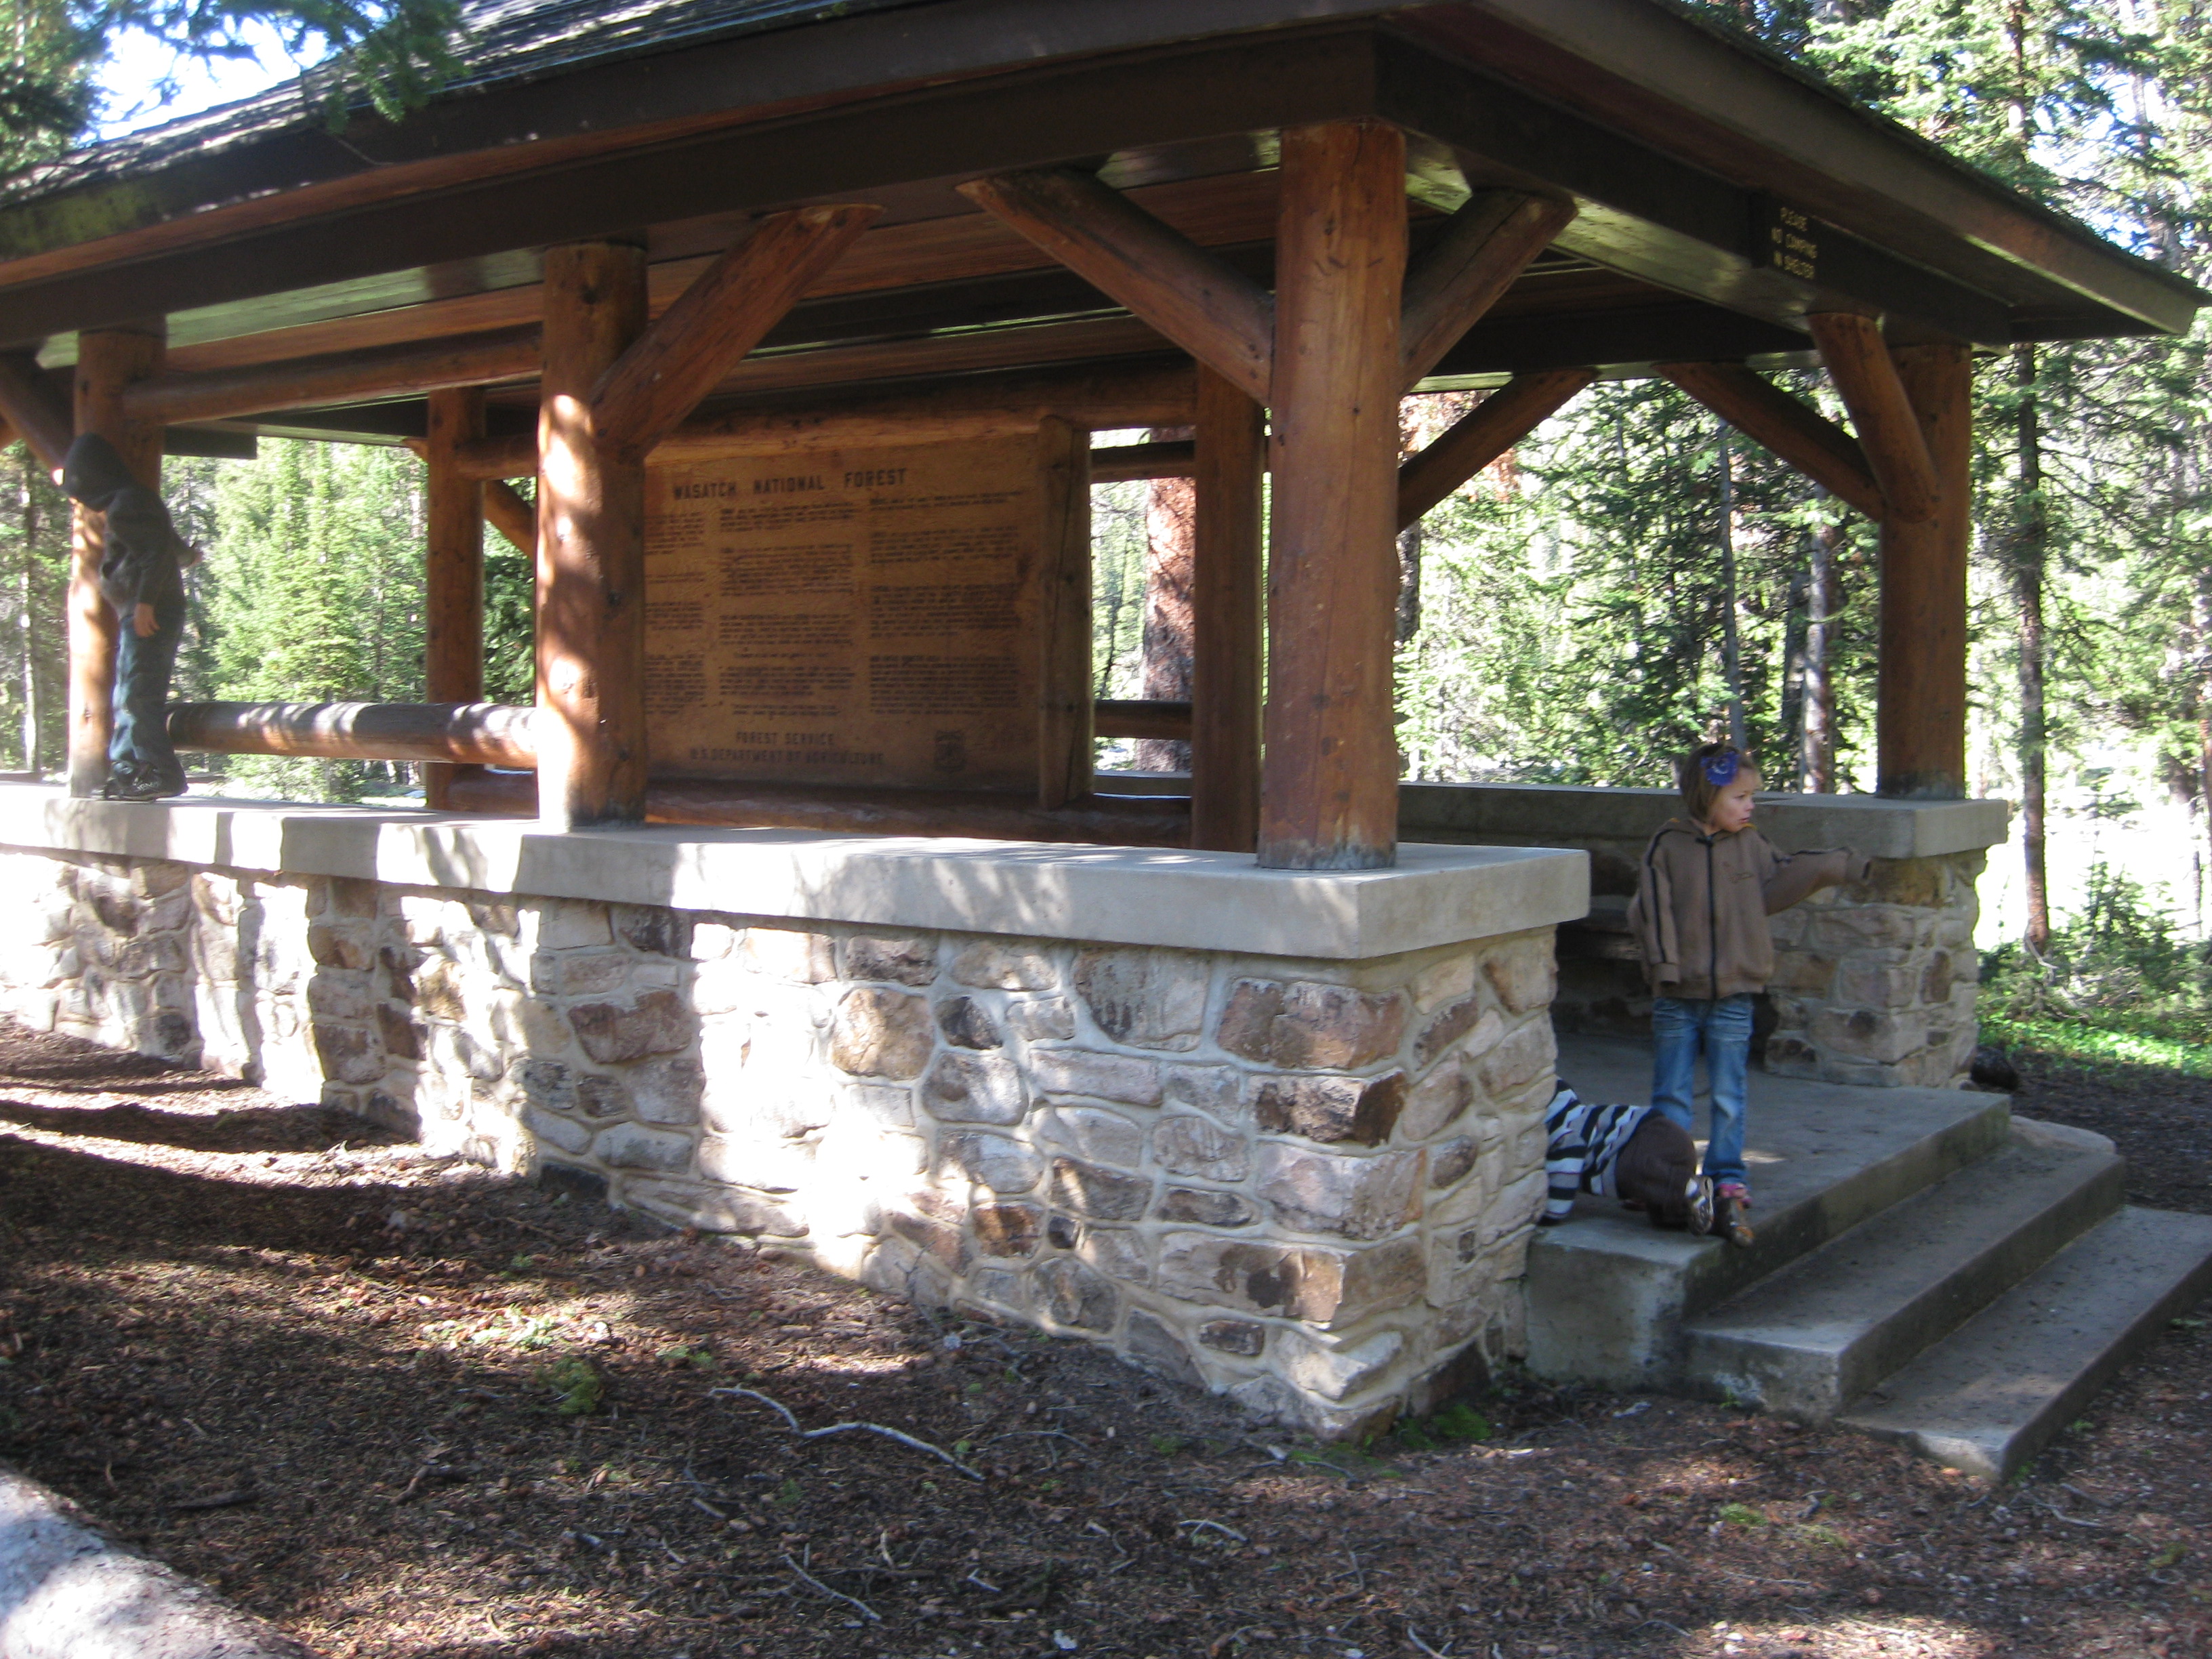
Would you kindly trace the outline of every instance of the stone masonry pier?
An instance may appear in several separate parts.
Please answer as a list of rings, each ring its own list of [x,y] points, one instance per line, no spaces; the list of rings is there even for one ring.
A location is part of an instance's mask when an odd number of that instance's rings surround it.
[[[1353,1433],[1522,1348],[1521,1279],[1542,1182],[1540,1109],[1552,1085],[1554,928],[1587,908],[1587,859],[1578,851],[1405,847],[1397,869],[1333,875],[1259,870],[1247,855],[738,831],[540,834],[534,825],[234,803],[102,804],[20,785],[0,793],[0,860],[27,921],[0,958],[0,999],[29,1024],[250,1078],[278,1094],[345,1108],[493,1167],[562,1179],[674,1224],[771,1239],[886,1291],[1109,1345],[1133,1362],[1330,1437]]]

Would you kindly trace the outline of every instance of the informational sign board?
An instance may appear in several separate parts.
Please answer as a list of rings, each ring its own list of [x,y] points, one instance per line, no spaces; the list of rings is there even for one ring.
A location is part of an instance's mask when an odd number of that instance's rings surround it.
[[[776,782],[1033,791],[1039,784],[1040,714],[1048,654],[1042,648],[1043,576],[1054,549],[1051,497],[1036,438],[1024,436],[902,447],[724,459],[653,469],[648,477],[647,531],[647,724],[650,764],[656,775]]]

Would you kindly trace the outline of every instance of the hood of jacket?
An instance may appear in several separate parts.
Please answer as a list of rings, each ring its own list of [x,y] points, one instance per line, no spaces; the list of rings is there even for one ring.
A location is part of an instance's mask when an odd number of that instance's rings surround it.
[[[118,494],[140,486],[120,455],[106,438],[90,433],[76,436],[64,457],[64,489],[68,495],[90,510],[106,512]]]

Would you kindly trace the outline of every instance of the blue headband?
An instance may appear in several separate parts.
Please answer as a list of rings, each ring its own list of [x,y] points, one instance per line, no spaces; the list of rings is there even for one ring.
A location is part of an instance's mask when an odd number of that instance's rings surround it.
[[[1701,769],[1707,782],[1716,787],[1724,787],[1736,777],[1742,758],[1740,751],[1731,747],[1719,754],[1706,757],[1701,763]]]

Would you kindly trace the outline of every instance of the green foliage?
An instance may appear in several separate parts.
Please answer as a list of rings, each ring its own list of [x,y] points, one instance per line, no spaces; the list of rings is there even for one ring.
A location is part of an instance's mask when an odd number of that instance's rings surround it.
[[[803,1497],[802,1490],[796,1480],[787,1475],[770,1498],[772,1506],[780,1509],[788,1509],[799,1504]]]
[[[2013,1034],[2008,1039],[2080,1058],[2164,1065],[2194,1073],[2212,1060],[2212,944],[2181,938],[2174,913],[2136,880],[2101,861],[2092,866],[2081,909],[2055,925],[2048,950],[2039,954],[2022,942],[2008,941],[1983,957],[1980,1010],[1994,1041],[1998,1025]]]
[[[556,1397],[556,1410],[562,1416],[584,1416],[595,1412],[601,1402],[605,1382],[590,1364],[580,1357],[570,1356],[555,1362],[544,1371],[544,1383]]]
[[[1717,1519],[1726,1524],[1749,1528],[1762,1527],[1768,1523],[1768,1518],[1762,1511],[1741,1503],[1729,1503],[1721,1506],[1717,1512]]]
[[[420,701],[424,637],[420,465],[403,450],[271,440],[257,462],[226,465],[213,489],[216,538],[198,578],[203,635],[191,660],[205,694],[246,701]],[[240,787],[290,799],[353,800],[405,787],[407,771],[398,764],[240,756],[228,760],[228,775]]]

